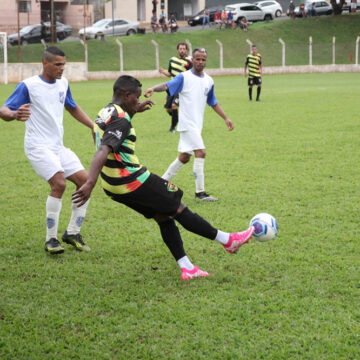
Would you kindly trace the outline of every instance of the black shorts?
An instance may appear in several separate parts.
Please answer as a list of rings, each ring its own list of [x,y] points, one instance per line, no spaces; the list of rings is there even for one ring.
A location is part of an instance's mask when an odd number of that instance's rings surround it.
[[[184,192],[174,184],[161,178],[155,174],[150,174],[149,178],[137,189],[135,191],[125,194],[112,194],[105,190],[105,193],[115,201],[119,202],[133,209],[147,218],[153,218],[156,214],[169,215],[171,216],[175,214],[181,204],[181,200]]]
[[[262,80],[261,77],[249,77],[248,80],[248,86],[256,85],[260,85],[262,84]]]
[[[164,108],[169,109],[173,108],[172,107],[172,104],[174,104],[178,106],[179,106],[179,94],[172,96],[167,96],[165,106],[164,104]]]

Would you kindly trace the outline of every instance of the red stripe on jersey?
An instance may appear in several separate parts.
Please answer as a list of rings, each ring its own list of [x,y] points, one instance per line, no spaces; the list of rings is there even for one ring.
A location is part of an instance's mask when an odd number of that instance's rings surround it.
[[[130,183],[126,184],[126,188],[131,192],[135,190],[143,184],[138,180],[136,180]]]
[[[126,177],[132,174],[125,168],[121,169],[122,168],[117,169],[119,170],[119,176],[122,178]]]

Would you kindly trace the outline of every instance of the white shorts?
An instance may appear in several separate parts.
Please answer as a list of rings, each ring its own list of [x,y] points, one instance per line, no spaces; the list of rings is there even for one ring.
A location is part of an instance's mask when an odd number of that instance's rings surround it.
[[[193,130],[189,131],[180,131],[180,138],[178,146],[178,151],[181,153],[186,153],[193,154],[195,149],[196,150],[205,149],[205,147],[201,134],[201,132],[197,130]]]
[[[47,147],[35,147],[33,148],[25,148],[25,153],[32,166],[38,175],[46,181],[50,180],[57,172],[64,172],[65,178],[67,178],[75,173],[84,169],[79,159],[75,153],[69,149],[65,147],[60,148],[56,150],[50,149]]]

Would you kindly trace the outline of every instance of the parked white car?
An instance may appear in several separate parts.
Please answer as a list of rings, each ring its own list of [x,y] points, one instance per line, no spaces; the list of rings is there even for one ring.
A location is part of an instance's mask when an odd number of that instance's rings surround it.
[[[83,28],[79,30],[79,37],[83,38],[85,33],[87,39],[91,39],[105,36],[113,36],[132,35],[137,33],[139,28],[139,23],[124,19],[114,19],[114,21],[111,19],[102,19],[89,27]]]
[[[234,21],[239,24],[242,18],[246,18],[249,22],[250,21],[256,22],[254,21],[272,20],[273,18],[272,12],[264,11],[259,7],[250,3],[240,3],[228,5],[224,8],[227,12],[231,10],[233,14]]]
[[[273,0],[267,0],[269,1],[264,0],[266,1],[260,1],[253,3],[262,9],[263,11],[268,12],[268,11],[272,13],[273,18],[282,16],[283,11],[282,6],[277,1]]]

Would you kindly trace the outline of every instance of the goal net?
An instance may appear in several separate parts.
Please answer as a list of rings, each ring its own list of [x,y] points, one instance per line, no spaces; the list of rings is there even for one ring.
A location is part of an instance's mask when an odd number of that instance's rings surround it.
[[[8,72],[7,65],[8,67],[7,48],[7,36],[6,32],[0,32],[0,83],[8,84]]]

